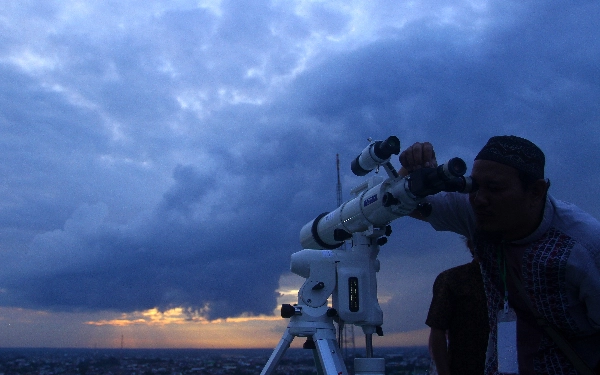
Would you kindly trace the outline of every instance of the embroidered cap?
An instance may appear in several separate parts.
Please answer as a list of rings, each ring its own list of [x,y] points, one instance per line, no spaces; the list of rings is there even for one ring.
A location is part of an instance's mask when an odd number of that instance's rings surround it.
[[[536,179],[543,179],[544,175],[545,157],[540,148],[530,141],[523,138],[512,136],[495,136],[489,139],[487,143],[477,155],[475,160],[485,160],[494,161],[514,168],[527,174]]]

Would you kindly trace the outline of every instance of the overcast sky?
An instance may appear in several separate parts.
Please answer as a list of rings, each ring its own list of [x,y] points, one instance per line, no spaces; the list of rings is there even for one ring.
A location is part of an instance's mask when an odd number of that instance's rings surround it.
[[[236,333],[278,336],[286,323],[273,315],[282,299],[277,297],[303,280],[289,275],[290,254],[302,249],[298,240],[301,227],[322,212],[336,209],[336,154],[340,155],[344,198],[365,179],[352,175],[349,162],[373,139],[399,136],[403,149],[416,141],[432,141],[440,162],[458,155],[469,165],[490,136],[512,134],[528,138],[545,150],[552,194],[600,217],[600,174],[596,172],[600,153],[600,3],[596,1],[517,1],[497,0],[359,1],[262,0],[232,1],[78,1],[6,0],[0,10],[0,308],[0,346],[111,346],[126,328],[133,346],[220,346],[189,338],[184,341],[178,327],[194,327],[196,334],[235,322]],[[398,338],[413,333],[422,345],[432,284],[439,271],[471,260],[457,235],[436,232],[427,225],[404,217],[393,221],[394,234],[380,252],[379,295],[384,314],[384,332]],[[147,331],[154,321],[162,330]],[[170,325],[170,313],[180,318]]]

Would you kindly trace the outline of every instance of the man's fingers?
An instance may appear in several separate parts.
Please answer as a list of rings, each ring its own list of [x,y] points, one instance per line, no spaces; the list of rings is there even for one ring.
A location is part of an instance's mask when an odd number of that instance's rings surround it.
[[[412,153],[411,146],[405,150],[400,154],[400,162],[402,166],[408,170],[412,169]]]
[[[423,144],[418,142],[412,145],[412,155],[413,165],[412,163],[413,168],[417,168],[423,166]]]
[[[437,167],[437,162],[435,157],[435,153],[432,144],[428,142],[424,142],[422,146],[422,154],[424,166],[429,167]]]
[[[423,143],[417,142],[401,153],[399,158],[401,164],[406,170],[411,171],[423,167],[437,167],[437,162],[435,158],[435,153],[432,144],[428,142]]]

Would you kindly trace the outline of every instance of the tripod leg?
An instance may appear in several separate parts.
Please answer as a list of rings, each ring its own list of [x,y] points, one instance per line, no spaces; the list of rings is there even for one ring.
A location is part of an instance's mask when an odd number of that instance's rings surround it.
[[[334,338],[332,339],[319,339],[315,340],[316,347],[319,357],[323,373],[327,375],[347,375],[348,373],[343,358]]]
[[[294,338],[294,336],[290,334],[289,329],[290,328],[286,328],[281,339],[276,348],[275,348],[268,361],[261,373],[261,375],[269,375],[274,371],[283,355],[290,346]]]
[[[317,375],[326,375],[326,373],[324,372],[319,353],[316,347],[312,349],[313,358],[315,363],[315,366]]]

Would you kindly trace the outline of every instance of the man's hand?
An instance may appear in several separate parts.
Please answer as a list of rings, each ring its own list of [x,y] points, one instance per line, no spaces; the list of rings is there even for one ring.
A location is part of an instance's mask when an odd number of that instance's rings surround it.
[[[402,166],[398,172],[401,176],[405,176],[417,169],[424,167],[437,167],[437,162],[432,144],[428,142],[420,143],[421,142],[416,142],[401,153],[399,157]]]

